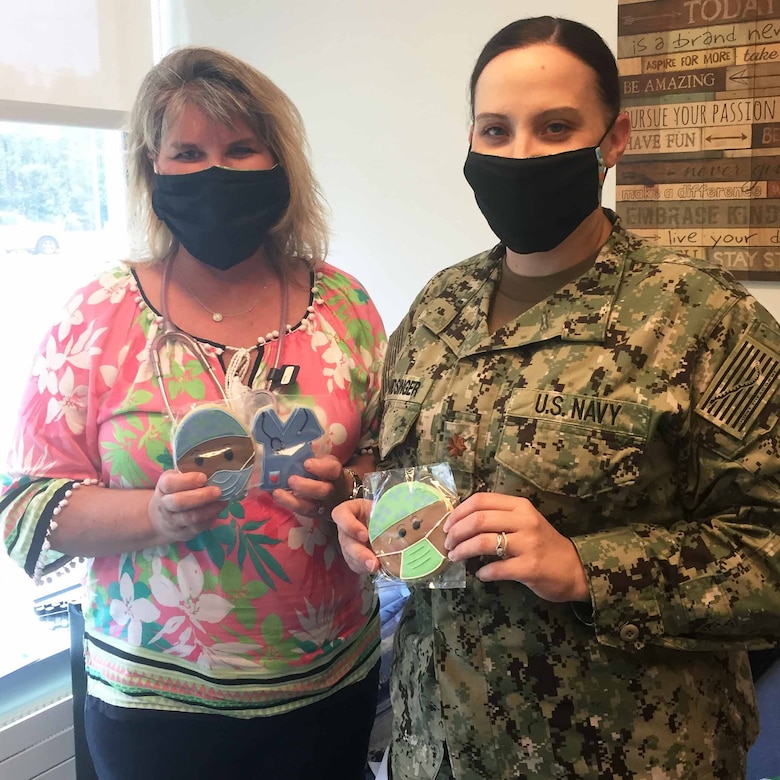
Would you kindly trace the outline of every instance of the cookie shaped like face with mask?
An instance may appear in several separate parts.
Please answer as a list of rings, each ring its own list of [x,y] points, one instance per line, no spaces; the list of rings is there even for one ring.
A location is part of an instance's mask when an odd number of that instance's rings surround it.
[[[386,573],[393,577],[407,581],[425,580],[436,576],[449,562],[444,544],[445,538],[443,524],[453,507],[451,502],[442,491],[425,482],[406,482],[395,485],[384,492],[376,502],[371,514],[368,527],[370,544]]]
[[[179,472],[201,472],[207,476],[206,484],[221,487],[223,500],[231,500],[243,497],[252,472],[254,457],[254,443],[244,426],[232,413],[220,407],[206,405],[195,409],[186,414],[179,423],[174,434],[173,445],[174,462]]]

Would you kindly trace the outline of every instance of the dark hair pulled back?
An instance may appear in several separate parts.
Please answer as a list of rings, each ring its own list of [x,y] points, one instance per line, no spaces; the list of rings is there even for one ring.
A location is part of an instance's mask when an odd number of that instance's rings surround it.
[[[621,109],[619,80],[616,60],[603,38],[591,28],[578,22],[558,17],[542,16],[517,20],[502,28],[487,42],[477,59],[469,82],[471,115],[473,121],[475,113],[474,103],[477,82],[487,64],[502,53],[536,44],[552,44],[564,49],[590,67],[595,73],[600,98],[608,121],[613,121]]]

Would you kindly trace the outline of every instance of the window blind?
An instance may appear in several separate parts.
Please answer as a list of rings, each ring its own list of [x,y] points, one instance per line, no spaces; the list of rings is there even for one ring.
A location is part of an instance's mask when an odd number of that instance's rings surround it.
[[[153,19],[157,17],[156,0],[0,0],[0,119],[37,123],[63,124],[112,129],[120,127],[143,77],[154,62]]]

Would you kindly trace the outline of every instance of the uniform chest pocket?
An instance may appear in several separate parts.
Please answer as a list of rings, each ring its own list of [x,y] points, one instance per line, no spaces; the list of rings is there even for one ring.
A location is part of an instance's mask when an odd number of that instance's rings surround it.
[[[418,449],[422,459],[427,462],[449,462],[453,468],[469,473],[474,472],[479,418],[476,413],[449,411],[445,413],[432,412],[421,420]]]
[[[478,413],[450,410],[433,410],[422,414],[418,427],[419,437],[418,450],[421,463],[449,463],[459,495],[464,498],[474,490],[475,478],[476,451],[478,446],[479,418]]]
[[[473,490],[475,464],[475,455],[479,418],[478,414],[452,411],[445,414],[435,409],[422,410],[421,403],[391,400],[386,403],[379,438],[380,458],[384,460],[393,450],[404,445],[413,450],[413,460],[416,465],[431,465],[437,463],[449,463],[459,494],[463,497]]]
[[[587,498],[634,484],[639,478],[640,466],[646,447],[651,416],[650,410],[642,405],[573,395],[552,395],[529,391],[518,391],[509,403],[496,454],[498,469],[496,489],[504,494],[527,495],[530,484],[538,490],[574,498]]]

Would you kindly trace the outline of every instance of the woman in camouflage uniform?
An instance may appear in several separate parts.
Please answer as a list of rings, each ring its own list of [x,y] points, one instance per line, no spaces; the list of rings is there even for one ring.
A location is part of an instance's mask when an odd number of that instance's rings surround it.
[[[596,32],[575,22],[546,17],[517,21],[497,33],[481,53],[471,79],[473,121],[465,172],[480,208],[501,242],[496,247],[437,274],[417,297],[389,349],[380,448],[386,467],[449,462],[463,500],[446,522],[448,556],[467,565],[465,589],[414,588],[396,637],[393,691],[394,727],[391,756],[393,778],[456,778],[460,780],[651,778],[655,780],[744,777],[746,753],[758,728],[747,650],[780,633],[780,329],[772,317],[722,268],[648,244],[625,230],[615,214],[599,206],[601,181],[626,148],[631,126],[620,109],[618,74],[613,56]],[[377,571],[378,561],[365,543],[368,502],[351,501],[334,512],[345,556],[356,571]]]

